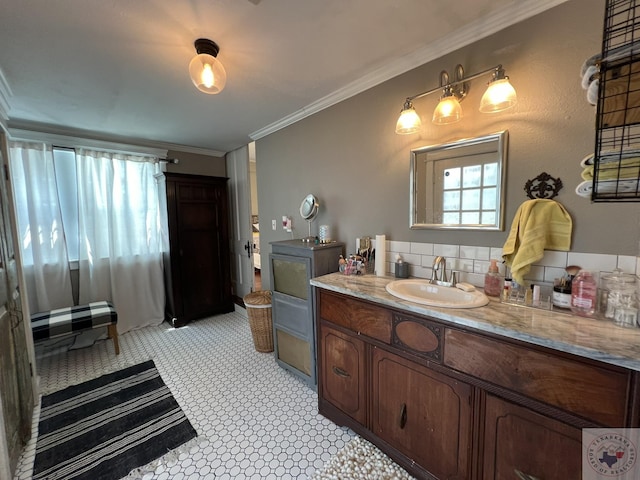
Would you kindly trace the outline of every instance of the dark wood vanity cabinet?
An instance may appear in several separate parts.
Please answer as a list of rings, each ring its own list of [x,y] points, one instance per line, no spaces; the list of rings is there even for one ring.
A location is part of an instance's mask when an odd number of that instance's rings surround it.
[[[576,480],[581,478],[582,454],[582,428],[625,427],[639,428],[640,424],[640,382],[637,372],[505,338],[464,330],[421,315],[409,313],[323,289],[318,289],[319,412],[335,422],[349,427],[375,444],[418,479],[509,479],[528,478]]]
[[[333,405],[360,424],[366,423],[367,406],[366,401],[367,397],[366,366],[366,358],[365,343],[354,336],[346,334],[325,325],[320,330],[320,356],[323,364],[318,368],[322,376],[320,381],[323,386],[324,397]]]
[[[165,173],[170,250],[164,254],[165,288],[166,294],[165,319],[174,326],[182,326],[191,320],[234,310],[231,288],[228,218],[227,178],[171,173]]]
[[[484,479],[549,479],[580,480],[582,463],[581,430],[537,413],[529,409],[506,401],[491,395],[487,395],[484,416],[483,455]]]
[[[371,398],[372,405],[371,426],[373,433],[438,478],[468,478],[471,441],[471,387],[416,363],[374,346],[371,357],[372,379]]]

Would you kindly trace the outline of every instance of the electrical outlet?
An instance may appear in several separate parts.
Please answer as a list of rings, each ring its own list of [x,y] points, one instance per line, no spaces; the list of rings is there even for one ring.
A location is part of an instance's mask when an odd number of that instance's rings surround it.
[[[277,230],[277,222],[274,218],[272,221],[272,230]]]

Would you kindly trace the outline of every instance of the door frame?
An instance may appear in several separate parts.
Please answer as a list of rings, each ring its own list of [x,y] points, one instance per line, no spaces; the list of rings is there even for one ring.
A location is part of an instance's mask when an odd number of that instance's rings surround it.
[[[8,133],[0,123],[0,173],[5,175],[6,182],[9,219],[9,228],[14,246],[14,252],[20,301],[21,313],[23,319],[21,323],[23,327],[28,359],[31,371],[31,384],[32,405],[39,403],[39,377],[37,373],[34,344],[30,324],[30,313],[27,296],[23,265],[19,240],[17,234],[18,230],[14,197],[11,181],[11,171],[9,159],[8,138]],[[0,478],[11,478],[11,473],[9,449],[5,435],[5,414],[3,410],[2,402],[0,402],[0,454]],[[29,420],[30,424],[33,412],[31,408]]]
[[[225,157],[227,175],[229,179],[230,231],[232,288],[236,303],[241,304],[244,296],[254,290],[253,238],[251,208],[251,190],[249,166],[251,145],[247,145],[227,153]]]

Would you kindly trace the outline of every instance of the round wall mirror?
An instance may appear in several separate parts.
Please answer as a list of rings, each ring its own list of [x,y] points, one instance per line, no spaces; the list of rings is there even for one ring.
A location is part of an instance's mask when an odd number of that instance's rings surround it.
[[[303,219],[310,221],[314,219],[318,212],[319,205],[316,198],[313,194],[308,194],[303,200],[300,207],[300,214]]]

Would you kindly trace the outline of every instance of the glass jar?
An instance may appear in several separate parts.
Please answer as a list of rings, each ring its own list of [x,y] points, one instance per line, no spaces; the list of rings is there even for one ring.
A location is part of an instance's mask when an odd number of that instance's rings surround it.
[[[319,230],[319,242],[322,244],[331,243],[332,238],[331,237],[331,229],[329,225],[320,225]]]
[[[576,314],[587,317],[593,317],[596,311],[597,295],[597,282],[593,272],[586,270],[581,270],[572,281],[571,304],[571,311]]]
[[[606,318],[615,319],[615,313],[617,308],[622,307],[626,308],[635,306],[628,303],[635,303],[636,278],[634,275],[626,274],[620,269],[616,269],[612,272],[601,276],[601,300],[599,310]]]

